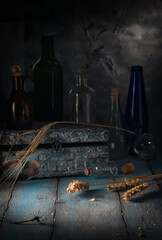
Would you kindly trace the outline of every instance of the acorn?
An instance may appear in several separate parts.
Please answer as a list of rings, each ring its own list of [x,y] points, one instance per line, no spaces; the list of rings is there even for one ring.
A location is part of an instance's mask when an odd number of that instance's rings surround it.
[[[23,170],[22,174],[26,176],[26,177],[30,177],[34,175],[35,174],[34,169],[30,167],[31,168],[27,168]]]
[[[28,165],[29,168],[33,168],[35,171],[39,169],[40,167],[40,163],[36,160],[31,160],[29,164]]]
[[[135,168],[133,163],[128,163],[120,167],[120,172],[123,174],[128,174],[134,172]]]

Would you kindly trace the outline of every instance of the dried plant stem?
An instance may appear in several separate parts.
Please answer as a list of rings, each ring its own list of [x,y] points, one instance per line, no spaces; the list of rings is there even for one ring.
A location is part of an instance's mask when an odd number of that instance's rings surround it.
[[[136,179],[149,180],[157,178],[161,178],[162,176],[162,174],[155,174],[153,175],[141,176],[125,178],[124,180],[118,181],[105,182],[101,183],[89,184],[89,186],[94,186],[101,185],[110,184],[123,183],[125,180],[126,178],[127,180]]]
[[[153,186],[156,186],[162,183],[162,181],[159,182],[150,184],[147,183],[143,183],[130,189],[123,194],[122,196],[123,200],[129,200],[130,198],[138,193],[139,193],[147,189],[148,189]]]
[[[4,162],[3,163],[3,164],[7,163],[7,160],[10,153],[13,147],[17,141],[19,139],[24,135],[34,134],[35,133],[40,131],[42,129],[38,129],[36,130],[24,132],[16,137],[14,140],[14,141],[9,150],[6,157]]]
[[[143,180],[138,178],[131,179],[125,178],[122,183],[116,183],[111,185],[107,185],[106,190],[108,191],[113,190],[118,191],[116,190],[121,191],[126,190],[141,184],[143,183]]]
[[[114,190],[119,190],[117,191],[123,190],[130,189],[130,188],[138,186],[144,184],[143,180],[147,179],[146,180],[158,178],[162,177],[162,174],[157,174],[153,175],[137,177],[126,178],[121,181],[105,182],[92,184],[88,184],[86,181],[85,183],[82,181],[77,180],[73,180],[73,182],[70,182],[68,186],[67,191],[69,193],[74,193],[79,191],[82,190],[82,191],[87,190],[92,186],[95,186],[108,184],[112,184],[114,185],[109,185],[106,187],[107,191]],[[159,184],[161,182],[153,184],[155,187],[155,184]],[[149,186],[151,186],[150,184]]]

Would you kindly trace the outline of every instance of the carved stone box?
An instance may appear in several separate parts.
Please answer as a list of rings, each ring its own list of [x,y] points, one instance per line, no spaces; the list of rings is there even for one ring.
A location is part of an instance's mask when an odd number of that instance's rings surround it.
[[[22,176],[26,176],[26,178],[42,178],[59,176],[82,175],[84,174],[84,169],[88,167],[92,168],[96,168],[104,170],[108,164],[109,158],[108,139],[109,141],[109,131],[103,128],[79,127],[65,127],[63,128],[54,128],[50,129],[28,161],[25,167],[21,173]],[[2,130],[0,133],[0,145],[1,151],[0,158],[1,166],[4,161],[10,147],[13,143],[16,137],[24,131],[18,131]],[[18,153],[21,150],[31,142],[36,135],[35,132],[34,134],[24,135],[15,143],[14,147],[9,156],[9,160],[15,160]]]

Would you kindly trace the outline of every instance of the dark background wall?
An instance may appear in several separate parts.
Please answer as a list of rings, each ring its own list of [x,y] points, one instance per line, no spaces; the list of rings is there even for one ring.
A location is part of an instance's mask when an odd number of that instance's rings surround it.
[[[54,1],[34,2],[26,1],[18,4],[14,0],[11,4],[7,1],[0,6],[0,91],[1,115],[0,119],[3,124],[3,110],[4,102],[9,95],[12,89],[11,74],[11,66],[17,64],[21,66],[24,74],[31,75],[31,70],[33,65],[40,56],[40,39],[42,34],[50,34],[54,35],[55,43],[55,55],[62,65],[64,72],[64,119],[68,121],[68,113],[67,94],[69,90],[75,83],[75,74],[80,72],[85,62],[86,56],[89,50],[89,40],[94,38],[95,34],[104,28],[107,31],[104,31],[97,42],[97,47],[101,48],[96,52],[97,59],[93,64],[88,74],[88,82],[91,87],[95,89],[97,98],[97,111],[98,123],[104,123],[105,114],[109,111],[108,101],[110,88],[114,86],[120,88],[121,98],[121,106],[124,113],[125,109],[129,82],[130,70],[131,65],[142,65],[144,69],[144,76],[150,120],[149,127],[150,131],[162,140],[162,112],[161,108],[162,96],[162,0],[154,0],[133,1],[129,0],[117,1],[102,1],[60,0],[59,2]]]

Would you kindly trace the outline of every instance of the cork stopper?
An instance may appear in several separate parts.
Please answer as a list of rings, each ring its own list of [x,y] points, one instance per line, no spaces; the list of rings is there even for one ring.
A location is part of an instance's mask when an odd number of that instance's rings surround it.
[[[21,76],[22,75],[21,68],[21,67],[17,65],[13,65],[15,66],[12,66],[12,72],[14,76]]]
[[[110,89],[110,94],[111,98],[117,98],[119,94],[119,88],[116,88],[114,87]]]
[[[88,176],[90,175],[91,171],[91,169],[89,168],[85,168],[84,171],[85,175]]]

